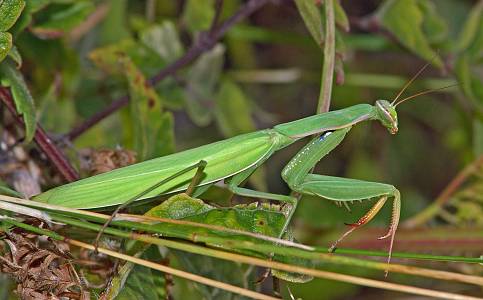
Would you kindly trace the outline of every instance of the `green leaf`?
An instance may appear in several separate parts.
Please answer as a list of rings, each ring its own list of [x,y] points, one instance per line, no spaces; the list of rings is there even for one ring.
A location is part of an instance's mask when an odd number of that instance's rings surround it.
[[[483,121],[478,119],[475,119],[473,123],[473,132],[474,140],[473,145],[474,153],[475,157],[480,157],[478,156],[483,155]]]
[[[136,300],[151,299],[156,300],[167,299],[166,281],[165,274],[161,272],[142,266],[127,262],[121,267],[119,271],[112,279],[106,291],[103,295],[102,299],[131,300]],[[159,261],[160,255],[157,247],[151,246],[143,253],[142,258],[153,261]]]
[[[284,271],[272,269],[271,271],[272,275],[280,279],[291,282],[300,283],[305,283],[313,280],[313,276],[303,274]],[[274,260],[288,264],[303,266],[309,268],[314,268],[314,265],[312,261],[298,257],[283,256],[279,255],[274,255]],[[284,234],[283,239],[294,241],[293,232],[289,230]]]
[[[124,70],[119,62],[119,56],[128,56],[137,67],[141,70],[143,74],[147,74],[147,76],[151,76],[159,71],[165,64],[164,60],[154,52],[143,44],[131,39],[124,39],[115,44],[96,49],[89,53],[89,57],[96,65],[105,71],[112,74],[123,74],[125,70]]]
[[[90,53],[90,58],[100,67],[110,73],[117,74],[121,74],[127,79],[129,87],[130,103],[129,118],[125,121],[124,135],[126,138],[126,147],[132,147],[137,152],[140,160],[143,160],[172,153],[174,150],[173,115],[169,112],[163,112],[162,107],[163,101],[154,88],[149,85],[144,75],[147,72],[162,65],[162,60],[159,55],[144,46],[137,43],[131,39],[126,39],[116,44],[97,49]],[[146,66],[147,71],[142,70],[138,67],[138,63]]]
[[[468,54],[463,54],[457,59],[455,66],[455,73],[460,83],[460,87],[468,98],[472,99],[476,104],[481,103],[481,99],[483,99],[483,94],[482,87],[483,83],[480,76],[477,75],[479,74],[471,69],[472,62]]]
[[[215,14],[214,4],[214,0],[206,0],[202,1],[196,0],[188,0],[185,5],[182,17],[183,22],[185,23],[188,29],[192,32],[204,31],[209,29]]]
[[[17,68],[20,68],[22,64],[23,59],[22,58],[22,57],[18,51],[17,47],[15,46],[13,46],[10,50],[8,54],[8,55],[16,64]],[[1,58],[0,60],[1,62]]]
[[[346,13],[340,4],[338,0],[334,0],[334,12],[336,25],[338,25],[343,31],[348,32],[349,32],[350,28],[350,24]]]
[[[13,26],[20,15],[26,3],[22,0],[4,0],[0,2],[0,31],[6,31]]]
[[[122,65],[129,85],[130,105],[130,111],[133,128],[134,148],[137,153],[140,160],[144,160],[172,153],[174,149],[173,116],[168,112],[162,112],[162,107],[161,100],[154,89],[149,86],[144,76],[132,61],[127,57],[121,55],[120,60]]]
[[[253,290],[257,288],[255,283],[257,279],[255,270],[252,266],[245,264],[236,264],[238,263],[195,254],[176,250],[172,250],[183,270],[209,278],[234,285]],[[248,300],[248,298],[209,286],[190,281],[188,283],[189,288],[196,291],[195,296],[191,299],[205,299],[228,300]]]
[[[275,237],[278,237],[286,219],[281,211],[265,206],[258,207],[256,203],[245,205],[239,205],[229,208],[216,208],[203,202],[202,200],[190,197],[185,194],[179,194],[171,197],[161,204],[149,211],[146,215],[164,218],[179,219],[187,220],[206,224],[217,225],[229,228],[247,231]],[[274,271],[274,275],[282,279],[294,282],[305,282],[310,281],[313,277],[293,273],[278,271]],[[312,267],[310,260],[280,256],[276,256],[276,260],[279,261]],[[207,229],[192,227],[192,229],[187,229],[189,234],[198,234],[205,233]],[[234,235],[230,238],[237,239],[242,238]],[[167,224],[160,224],[154,226],[170,226]],[[294,240],[290,234],[285,238]],[[180,225],[177,230],[182,230]]]
[[[4,60],[4,59],[12,48],[12,36],[10,33],[6,32],[0,32],[0,62]]]
[[[29,142],[33,139],[36,128],[36,121],[34,101],[29,91],[22,75],[15,67],[14,63],[10,61],[6,61],[0,64],[0,81],[2,85],[10,87],[18,114],[22,115],[25,125],[25,141]]]
[[[146,215],[164,218],[179,219],[192,221],[200,223],[215,225],[262,234],[274,237],[278,237],[285,221],[284,215],[281,211],[276,209],[278,206],[261,205],[260,207],[255,203],[247,205],[237,205],[233,207],[223,208],[218,208],[204,203],[202,200],[190,197],[185,194],[179,194],[171,197],[159,205],[149,211]],[[210,232],[213,230],[202,228],[175,225],[179,232],[185,231],[190,234]],[[152,226],[170,227],[174,225],[161,223]],[[233,235],[233,239],[240,239],[244,237]]]
[[[11,196],[13,197],[24,198],[24,195],[10,188],[5,182],[0,180],[0,194],[3,195]]]
[[[30,29],[34,34],[42,38],[57,38],[64,35],[81,23],[85,21],[88,16],[92,13],[95,8],[94,4],[89,1],[81,1],[68,5],[62,5],[60,9],[56,4],[50,11],[50,5],[47,9],[46,15],[44,20],[36,24]]]
[[[215,115],[218,126],[225,137],[231,137],[240,134],[257,130],[251,116],[251,108],[242,90],[232,81],[226,79],[222,81],[221,86],[215,98],[216,104]]]
[[[195,62],[188,73],[186,79],[187,83],[185,89],[186,108],[190,117],[197,126],[204,126],[208,125],[212,118],[212,100],[215,95],[215,88],[222,70],[224,58],[224,53],[225,49],[222,45],[218,44],[211,50],[200,56]]]
[[[299,12],[308,30],[314,39],[316,43],[321,47],[324,41],[324,36],[322,19],[319,8],[316,5],[314,0],[295,0],[296,5]]]
[[[28,0],[26,4],[26,8],[28,8],[30,13],[34,13],[44,8],[51,3],[55,1],[56,0]]]
[[[158,54],[165,62],[170,63],[176,60],[183,54],[184,50],[176,30],[172,22],[166,21],[159,25],[155,25],[141,32],[141,41],[149,48]]]
[[[446,38],[448,33],[448,29],[445,21],[438,13],[436,7],[433,2],[429,1],[418,1],[418,4],[424,15],[423,26],[422,28],[430,43],[434,43],[443,42]]]
[[[100,34],[100,43],[103,45],[111,44],[130,37],[130,33],[125,21],[129,19],[127,10],[128,4],[128,0],[110,0],[109,3],[110,8],[109,12],[103,22],[101,27]]]
[[[458,39],[456,48],[458,51],[462,51],[469,47],[477,38],[478,33],[479,31],[481,37],[482,26],[483,21],[481,17],[483,9],[483,2],[480,0],[470,12],[468,17],[459,36],[459,41]],[[482,38],[478,38],[481,40]]]
[[[440,58],[432,49],[429,44],[429,40],[423,31],[424,14],[417,1],[415,0],[388,0],[378,9],[377,16],[383,26],[389,31],[406,47],[418,55],[427,60],[431,60],[434,65],[440,68],[443,68],[443,63]]]

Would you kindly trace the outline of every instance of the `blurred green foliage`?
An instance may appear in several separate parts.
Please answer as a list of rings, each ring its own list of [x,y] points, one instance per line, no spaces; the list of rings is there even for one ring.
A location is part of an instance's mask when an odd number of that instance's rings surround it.
[[[18,135],[27,143],[32,140],[38,123],[54,136],[64,134],[123,95],[130,95],[130,104],[82,134],[66,152],[75,165],[79,165],[78,149],[121,146],[135,151],[141,161],[314,114],[317,103],[324,37],[323,1],[298,0],[266,5],[251,17],[229,29],[226,36],[187,66],[152,87],[149,79],[186,54],[196,39],[211,27],[217,1],[177,0],[148,1],[0,0],[0,84],[11,89],[17,110],[25,122],[25,132]],[[427,88],[438,88],[458,81],[458,86],[425,96],[401,106],[399,111],[400,133],[392,137],[377,124],[357,125],[340,147],[319,164],[314,172],[391,183],[398,187],[403,195],[403,219],[413,216],[431,203],[459,170],[483,154],[483,1],[455,0],[335,1],[338,76],[346,80],[343,85],[334,87],[331,110],[362,103],[372,103],[377,99],[392,99],[406,81],[427,61],[436,68],[418,78],[407,94]],[[327,201],[304,196],[293,220],[295,237],[312,244],[328,245],[334,225],[339,233],[344,222],[351,222],[367,210],[369,204],[356,204],[349,213]],[[481,193],[482,177],[475,176],[452,200],[449,210],[429,221],[432,225],[475,226],[475,230],[481,230]],[[250,268],[237,266],[175,251],[172,263],[194,272],[253,288],[254,271]],[[331,299],[346,297],[383,297],[380,293],[361,290],[353,286],[321,280],[315,280],[308,284],[291,286],[296,296],[306,299]],[[274,156],[249,182],[252,186],[280,193],[289,193],[279,177],[282,166],[298,151],[296,146]],[[164,289],[154,291],[151,287],[165,285],[147,270],[135,269],[127,282],[136,288],[126,289],[124,299],[133,299],[148,290],[163,298]],[[178,280],[171,293],[184,298],[217,297],[217,292],[197,285],[195,289],[184,288],[188,283]],[[225,0],[221,14],[221,20],[231,16],[244,1]],[[386,224],[390,213],[388,206],[372,224]],[[215,214],[236,213],[236,209],[221,210],[203,203]],[[50,172],[43,171],[45,186],[55,183]],[[162,255],[149,253],[151,259],[160,259]],[[206,220],[206,216],[193,215],[188,217]],[[216,192],[205,198],[222,198]],[[227,300],[238,297],[222,294]],[[218,216],[218,221],[232,219]],[[0,286],[7,284],[1,277]]]

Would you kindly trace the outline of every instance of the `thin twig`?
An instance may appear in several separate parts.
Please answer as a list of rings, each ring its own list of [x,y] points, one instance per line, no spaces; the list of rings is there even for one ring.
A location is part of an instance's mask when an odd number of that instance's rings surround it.
[[[483,155],[480,155],[477,159],[460,171],[444,189],[432,204],[418,214],[404,222],[402,225],[408,228],[413,228],[421,225],[425,223],[436,215],[445,204],[449,201],[451,197],[456,191],[467,179],[470,176],[476,171],[483,165]]]
[[[272,0],[250,0],[240,7],[236,13],[218,26],[215,25],[214,29],[208,32],[204,32],[200,33],[197,39],[185,54],[180,58],[159,72],[159,73],[148,80],[149,85],[153,86],[166,78],[175,74],[178,70],[192,62],[203,53],[211,49],[224,35],[234,24],[247,17]],[[125,95],[115,100],[107,107],[103,110],[98,112],[70,131],[64,138],[72,141],[96,124],[116,111],[129,103],[129,96]]]
[[[68,33],[68,39],[72,42],[76,42],[87,33],[94,27],[102,21],[108,13],[110,8],[110,3],[103,3],[98,6],[94,12],[86,18],[87,19]]]
[[[146,18],[148,22],[152,22],[155,20],[156,14],[156,0],[147,0],[146,2],[146,6],[145,10]]]
[[[334,9],[333,0],[325,0],[325,17],[326,21],[325,28],[324,54],[322,75],[321,78],[321,86],[317,110],[317,114],[318,113],[328,112],[330,107],[335,63],[335,30]]]
[[[80,177],[75,169],[74,169],[60,149],[56,146],[47,134],[39,124],[37,124],[37,128],[34,136],[34,140],[38,146],[51,162],[57,170],[63,177],[66,181],[71,182],[76,180]],[[24,121],[18,114],[11,94],[8,88],[0,87],[0,98],[10,112],[14,116],[17,123],[24,127]]]
[[[209,31],[209,32],[213,32],[215,31],[217,27],[221,16],[223,5],[224,0],[216,0],[215,7],[215,14],[212,21]]]

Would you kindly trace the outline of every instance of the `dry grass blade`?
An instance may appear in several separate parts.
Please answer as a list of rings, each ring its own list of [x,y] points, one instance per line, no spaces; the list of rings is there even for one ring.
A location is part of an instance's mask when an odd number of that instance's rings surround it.
[[[266,265],[266,261],[251,257],[196,245],[164,239],[160,239],[146,234],[131,233],[129,236],[131,239],[189,252],[198,253],[227,260],[236,261],[266,267],[271,267],[270,265]],[[483,285],[483,278],[479,277],[452,272],[435,270],[404,265],[396,264],[392,264],[388,266],[384,263],[371,262],[369,266],[361,266],[384,270],[387,268],[390,272],[394,272],[444,280],[480,285]],[[58,206],[35,202],[18,198],[0,195],[0,199],[7,202],[32,206],[36,207],[67,212],[78,214],[83,214],[104,219],[109,217],[103,214],[93,212],[70,209]],[[209,225],[180,220],[164,219],[141,216],[127,215],[121,214],[118,218],[133,221],[137,220],[143,222],[167,222],[181,225],[200,226],[223,231],[224,227]],[[314,253],[309,257],[312,259],[339,264],[343,263],[350,266],[352,262],[343,262],[351,259],[348,257],[344,257],[323,253]],[[288,245],[288,246],[305,249],[302,247],[297,247],[297,245]],[[226,230],[231,230],[227,227]]]
[[[443,299],[464,300],[481,300],[481,298],[452,293],[438,291],[399,284],[391,283],[348,275],[312,269],[259,259],[251,258],[251,262],[256,265],[292,272],[305,274],[321,278],[351,283],[366,286],[401,292],[418,295]],[[238,287],[172,268],[145,260],[106,249],[98,248],[97,250],[101,253],[127,261],[157,270],[204,284],[254,298],[259,299],[278,299]],[[94,246],[80,241],[72,240],[65,240],[70,244],[87,249],[94,250]]]
[[[280,298],[273,297],[236,286],[218,281],[194,274],[152,262],[114,251],[102,248],[97,248],[97,251],[104,254],[140,265],[166,273],[192,281],[211,286],[231,292],[256,299],[276,300]],[[72,240],[64,240],[69,244],[94,251],[95,247],[89,244],[80,241]]]

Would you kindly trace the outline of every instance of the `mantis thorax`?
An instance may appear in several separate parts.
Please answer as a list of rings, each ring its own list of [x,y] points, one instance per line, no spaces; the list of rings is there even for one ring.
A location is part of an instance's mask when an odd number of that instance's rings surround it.
[[[376,115],[377,119],[381,122],[383,126],[387,128],[391,134],[397,133],[398,129],[398,124],[397,113],[394,106],[389,101],[385,100],[377,100],[375,104],[376,111]]]

